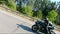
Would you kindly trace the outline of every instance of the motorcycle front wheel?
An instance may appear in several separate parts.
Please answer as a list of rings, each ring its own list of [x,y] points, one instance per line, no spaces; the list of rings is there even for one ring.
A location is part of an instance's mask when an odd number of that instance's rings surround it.
[[[50,34],[57,34],[53,31],[51,31]]]

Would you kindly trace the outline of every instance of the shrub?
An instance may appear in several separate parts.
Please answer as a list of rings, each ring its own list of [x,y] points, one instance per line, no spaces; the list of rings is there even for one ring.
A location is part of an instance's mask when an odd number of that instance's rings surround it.
[[[47,16],[48,17],[50,21],[54,22],[55,21],[58,14],[56,10],[53,10],[49,12]]]
[[[33,12],[32,14],[32,7],[30,6],[26,6],[25,9],[25,11],[24,11],[26,15],[31,16],[32,16]]]

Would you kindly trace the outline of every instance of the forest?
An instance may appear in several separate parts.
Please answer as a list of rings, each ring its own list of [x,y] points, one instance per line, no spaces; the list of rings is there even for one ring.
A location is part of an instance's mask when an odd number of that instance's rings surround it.
[[[42,20],[45,18],[43,17],[47,17],[49,20],[58,25],[60,25],[60,2],[52,2],[49,0],[0,0],[0,4],[4,4],[5,5],[13,10],[16,10],[28,16],[38,18]]]

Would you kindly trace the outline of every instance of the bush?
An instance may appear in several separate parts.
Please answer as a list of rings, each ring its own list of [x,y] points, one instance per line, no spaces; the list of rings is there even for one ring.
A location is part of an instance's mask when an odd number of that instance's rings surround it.
[[[30,6],[26,6],[25,9],[25,11],[24,11],[26,15],[31,16],[32,16],[33,12],[32,14],[32,7]]]
[[[42,19],[42,11],[39,11],[37,15],[38,18],[41,19]]]
[[[16,10],[16,7],[15,0],[11,1],[13,0],[5,0],[4,4],[8,6],[10,8],[14,10]]]
[[[56,10],[53,10],[49,12],[47,16],[48,17],[50,21],[54,22],[55,21],[58,14]]]

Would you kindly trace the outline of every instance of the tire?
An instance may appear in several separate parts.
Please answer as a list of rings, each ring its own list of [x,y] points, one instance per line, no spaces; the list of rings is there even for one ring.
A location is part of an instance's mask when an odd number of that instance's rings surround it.
[[[38,29],[36,25],[33,25],[32,28],[33,31],[36,32],[37,32]]]
[[[57,34],[53,31],[51,31],[51,34]]]

